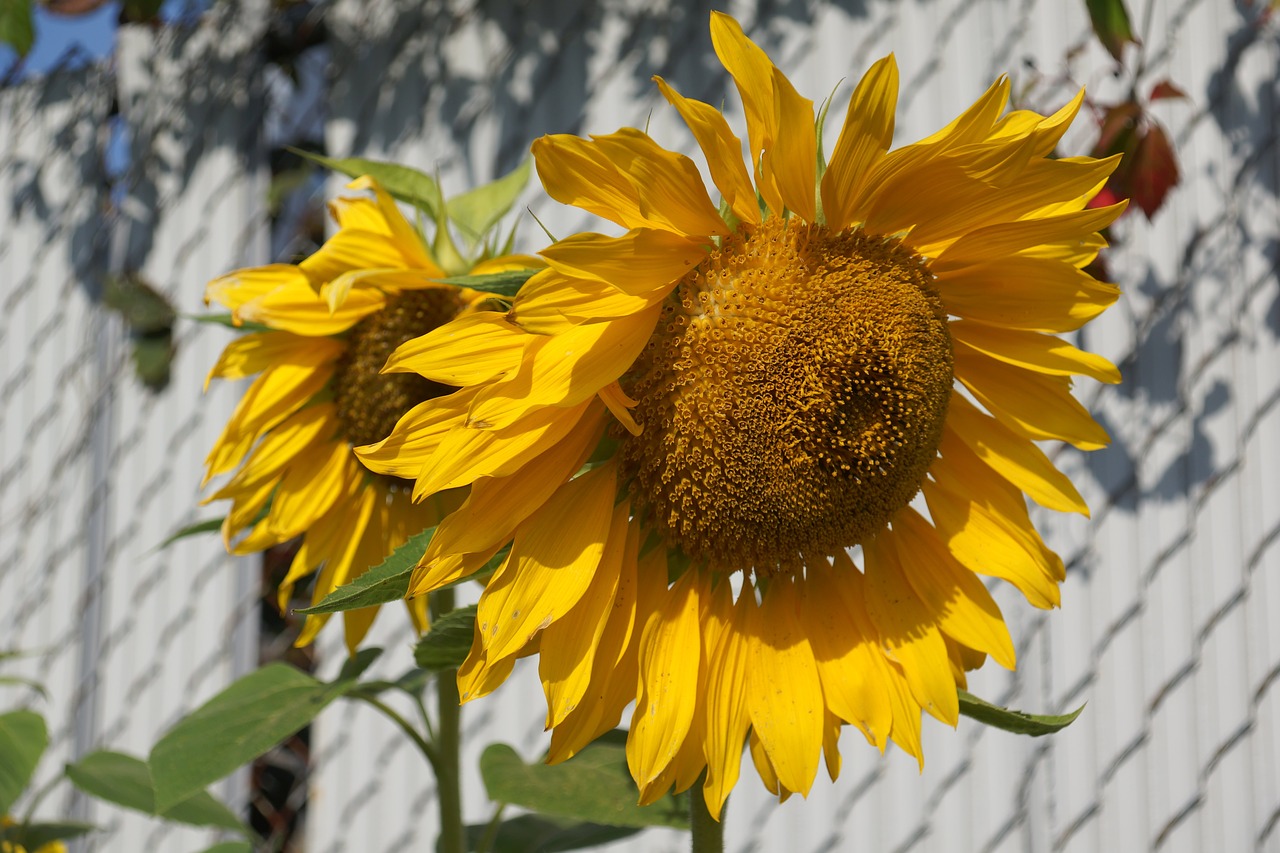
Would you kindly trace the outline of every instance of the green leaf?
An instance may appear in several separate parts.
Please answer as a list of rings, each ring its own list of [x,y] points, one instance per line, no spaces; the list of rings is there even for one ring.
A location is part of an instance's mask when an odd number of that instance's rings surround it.
[[[45,822],[13,825],[0,832],[0,838],[23,847],[30,851],[35,851],[40,847],[51,842],[75,838],[97,830],[98,826],[80,822],[64,821],[60,822]]]
[[[9,44],[20,57],[25,56],[33,45],[35,36],[33,14],[30,0],[3,0],[0,4],[0,42]]]
[[[218,843],[200,853],[253,853],[253,847],[249,842],[235,841]]]
[[[35,711],[19,710],[0,715],[0,815],[7,815],[14,803],[27,787],[38,763],[48,744],[47,729],[43,717]]]
[[[625,747],[621,744],[596,741],[569,761],[558,765],[526,764],[512,748],[504,744],[493,744],[486,748],[480,759],[481,772],[490,800],[521,806],[541,814],[624,827],[666,826],[685,829],[689,827],[687,794],[676,797],[668,795],[647,807],[637,805],[638,793],[627,768]]]
[[[428,632],[418,641],[414,651],[415,662],[423,669],[433,671],[458,668],[467,657],[472,644],[477,608],[475,604],[451,611],[435,621]]]
[[[241,332],[259,332],[274,331],[271,327],[253,322],[243,322],[237,323],[231,313],[209,313],[205,314],[186,314],[180,315],[185,319],[200,323],[219,325]]]
[[[340,586],[313,607],[299,609],[295,612],[303,614],[333,613],[386,603],[405,598],[412,573],[429,544],[436,528],[431,528],[411,537],[376,566],[363,573],[350,583]]]
[[[277,663],[268,665],[236,681],[196,711],[177,723],[153,748],[149,761],[155,792],[155,806],[162,814],[268,750],[309,724],[322,709],[355,686],[354,680],[344,679],[326,684],[292,667]]]
[[[0,676],[0,685],[23,686],[31,689],[36,692],[44,699],[48,699],[48,692],[42,683],[28,678],[17,676]]]
[[[1083,705],[1071,713],[1064,715],[1034,715],[1006,708],[993,704],[974,696],[966,691],[958,690],[960,713],[984,724],[1013,733],[1031,736],[1041,736],[1057,732],[1072,723],[1084,709]]]
[[[220,531],[225,520],[224,516],[219,518],[209,519],[194,523],[180,529],[166,539],[154,550],[162,550],[178,541],[194,535]]]
[[[541,270],[537,269],[518,269],[495,273],[454,276],[435,280],[444,283],[502,296],[515,296],[522,285]]]
[[[290,147],[290,151],[327,168],[355,178],[367,175],[373,178],[393,197],[422,210],[438,224],[445,207],[442,194],[434,178],[418,170],[398,164],[359,158],[334,159],[299,149]]]
[[[1123,62],[1123,47],[1125,43],[1138,43],[1133,33],[1128,13],[1123,0],[1086,0],[1086,4],[1094,31],[1101,43],[1117,62]]]
[[[162,814],[155,809],[155,798],[150,771],[145,761],[130,755],[107,751],[98,751],[85,755],[77,764],[66,766],[66,773],[73,784],[82,791],[103,800],[143,813],[194,826],[214,826],[247,834],[248,830],[227,807],[203,790],[175,805]]]
[[[526,158],[515,170],[500,178],[449,200],[447,206],[450,218],[472,247],[483,240],[488,233],[512,208],[529,181],[531,161]]]
[[[529,814],[499,822],[488,849],[492,853],[553,853],[598,847],[638,833],[641,828],[611,826],[593,823],[584,823]],[[488,824],[466,826],[466,839],[468,852],[478,850],[483,840],[490,831]]]

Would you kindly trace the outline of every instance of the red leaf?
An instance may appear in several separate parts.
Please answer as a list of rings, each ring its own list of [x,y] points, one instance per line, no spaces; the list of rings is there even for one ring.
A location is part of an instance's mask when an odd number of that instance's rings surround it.
[[[1099,158],[1110,156],[1117,153],[1128,153],[1136,143],[1135,133],[1142,116],[1142,109],[1136,101],[1131,100],[1107,107],[1105,114],[1099,123],[1099,137],[1090,155]]]
[[[1149,96],[1149,100],[1154,101],[1164,99],[1189,99],[1187,93],[1167,79],[1163,79],[1154,85]]]
[[[1179,183],[1180,177],[1176,155],[1162,127],[1152,123],[1141,137],[1132,155],[1133,163],[1129,176],[1132,200],[1144,211],[1149,221],[1162,205],[1170,189]]]

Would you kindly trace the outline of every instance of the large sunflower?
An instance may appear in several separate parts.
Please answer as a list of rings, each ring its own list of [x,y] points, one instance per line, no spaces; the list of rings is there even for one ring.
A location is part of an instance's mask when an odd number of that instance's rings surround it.
[[[442,521],[414,577],[412,592],[422,594],[477,569],[509,542],[512,548],[480,598],[474,645],[458,679],[465,700],[489,693],[507,677],[516,656],[539,651],[553,761],[563,760],[616,723],[627,703],[635,702],[626,752],[643,801],[692,785],[705,770],[704,797],[715,815],[737,780],[744,740],[768,789],[782,796],[810,790],[821,756],[835,778],[839,730],[850,723],[882,750],[890,738],[919,759],[922,710],[952,726],[958,719],[957,687],[987,655],[1012,668],[1014,646],[980,574],[1009,580],[1037,607],[1056,607],[1065,567],[1034,530],[1023,495],[1053,510],[1088,513],[1079,493],[1034,443],[1048,438],[1095,450],[1109,439],[1070,394],[1073,374],[1116,383],[1116,368],[1054,336],[1078,328],[1109,306],[1119,293],[1083,272],[1121,208],[1085,209],[1116,161],[1049,157],[1082,102],[1079,97],[1051,117],[1005,109],[1009,86],[1003,79],[951,124],[927,139],[890,152],[898,79],[892,56],[874,64],[856,88],[829,164],[822,163],[813,108],[731,18],[716,14],[711,23],[712,43],[743,97],[751,162],[719,111],[656,82],[692,130],[723,200],[718,211],[692,162],[632,128],[601,137],[547,136],[532,146],[539,174],[550,195],[628,228],[624,235],[577,234],[543,251],[550,267],[527,282],[508,312],[477,312],[404,347],[392,360],[431,379],[462,387],[402,420],[388,440],[356,451],[373,470],[416,475],[417,498],[471,484],[469,499]]]
[[[207,480],[241,466],[234,476],[207,500],[232,500],[221,530],[230,551],[251,554],[301,535],[301,545],[277,593],[284,608],[297,581],[319,569],[312,596],[314,602],[379,562],[411,536],[435,524],[443,510],[455,508],[459,499],[444,495],[420,504],[410,501],[409,482],[363,469],[351,448],[387,437],[398,419],[416,405],[455,389],[413,374],[380,374],[388,356],[401,344],[441,326],[480,303],[485,294],[439,282],[445,275],[387,193],[369,177],[350,183],[349,188],[373,193],[340,198],[329,206],[340,229],[313,255],[295,266],[280,264],[235,271],[208,284],[205,299],[228,307],[236,324],[255,323],[263,330],[245,334],[228,345],[206,379],[256,376],[206,460]],[[376,606],[344,613],[347,646],[354,650],[374,622]],[[542,263],[537,259],[512,256],[484,261],[471,271],[480,274]],[[329,616],[309,615],[297,645],[309,644]],[[409,601],[410,617],[420,631],[426,622],[425,598]]]

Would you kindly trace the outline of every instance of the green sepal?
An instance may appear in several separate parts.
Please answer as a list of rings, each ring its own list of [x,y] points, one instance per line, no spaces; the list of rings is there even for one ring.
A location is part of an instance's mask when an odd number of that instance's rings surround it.
[[[361,158],[334,159],[289,146],[288,150],[306,159],[353,178],[368,176],[374,179],[394,198],[420,209],[436,223],[437,227],[443,227],[445,203],[437,181],[429,175],[416,169],[398,164]]]
[[[308,608],[297,609],[297,613],[308,615],[346,611],[395,601],[406,597],[411,576],[436,531],[434,527],[412,536],[377,565],[360,575],[352,581],[335,589],[318,604]]]
[[[156,810],[150,771],[145,761],[126,754],[108,751],[96,751],[85,756],[74,764],[66,766],[66,774],[72,783],[84,793],[129,809],[176,822],[197,826],[217,827],[248,835],[249,830],[229,809],[206,791],[201,790],[162,813]]]
[[[544,815],[623,827],[665,826],[685,829],[689,827],[688,794],[664,796],[649,806],[637,806],[638,792],[628,770],[624,744],[617,742],[618,738],[606,736],[589,745],[571,759],[558,765],[526,764],[510,746],[498,743],[487,746],[480,760],[481,775],[491,801],[521,806]]]
[[[506,175],[491,182],[450,199],[447,203],[450,219],[472,247],[482,242],[488,234],[512,208],[528,183],[531,163],[527,157],[520,165]]]
[[[0,816],[7,814],[29,784],[40,759],[48,745],[48,733],[44,718],[38,713],[26,709],[0,714]]]
[[[985,701],[963,690],[958,690],[960,713],[983,724],[1013,733],[1036,737],[1054,733],[1070,725],[1084,710],[1084,705],[1065,715],[1036,715],[1010,709]]]
[[[435,280],[438,282],[471,289],[500,296],[514,297],[526,282],[541,270],[530,268],[524,268],[493,273],[460,275]]]
[[[470,605],[449,612],[433,622],[430,629],[417,643],[414,650],[415,664],[424,670],[435,671],[459,668],[468,655],[472,644],[477,609],[476,605]]]

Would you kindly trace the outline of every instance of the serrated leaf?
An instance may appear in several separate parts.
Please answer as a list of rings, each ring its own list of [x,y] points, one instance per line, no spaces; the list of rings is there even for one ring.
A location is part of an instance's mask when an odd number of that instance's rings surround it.
[[[247,834],[247,828],[225,805],[203,790],[172,807],[162,814],[155,809],[155,798],[150,771],[145,761],[126,754],[108,751],[97,751],[84,756],[80,761],[66,767],[67,776],[76,787],[88,794],[123,807],[176,822],[197,826],[213,826]]]
[[[20,845],[29,851],[36,851],[42,846],[52,842],[76,838],[98,829],[95,825],[81,822],[61,821],[59,822],[44,822],[13,825],[0,830],[0,838],[16,845]]]
[[[443,197],[437,182],[429,175],[416,169],[398,164],[361,158],[351,158],[335,159],[299,149],[290,147],[290,151],[311,161],[353,178],[367,175],[375,180],[394,198],[423,210],[434,221],[438,223],[445,208]]]
[[[315,606],[294,611],[303,614],[332,613],[387,603],[403,598],[407,595],[410,576],[426,549],[435,531],[434,527],[411,537],[376,566],[363,573],[354,580],[337,588]]]
[[[504,744],[493,744],[486,748],[479,761],[482,776],[490,800],[518,805],[542,814],[615,826],[636,827],[661,826],[689,828],[687,794],[678,797],[667,795],[648,807],[637,806],[638,792],[627,768],[625,747],[619,744],[595,742],[570,760],[558,765],[526,764],[512,748]]]
[[[472,642],[477,608],[475,604],[450,611],[434,622],[428,632],[415,645],[414,656],[417,666],[425,670],[434,671],[458,668],[468,655]]]
[[[1002,707],[981,699],[965,691],[958,690],[960,713],[984,724],[1013,733],[1037,737],[1060,731],[1074,721],[1084,709],[1084,705],[1069,714],[1063,715],[1036,715]]]
[[[0,42],[10,45],[20,57],[26,56],[33,44],[35,36],[33,12],[30,0],[4,0],[0,5]]]
[[[357,682],[345,679],[326,684],[292,667],[277,663],[268,665],[236,681],[168,731],[153,748],[149,759],[157,809],[163,813],[260,755],[309,724],[326,705],[353,688]]]
[[[502,296],[515,296],[523,284],[541,270],[534,269],[518,269],[492,273],[454,276],[435,280],[444,283]]]
[[[573,821],[529,814],[502,821],[493,833],[492,840],[487,849],[491,853],[554,853],[599,847],[641,832],[641,828],[612,826],[594,823]],[[468,852],[479,850],[482,840],[491,832],[487,823],[465,827]]]
[[[208,519],[183,527],[171,535],[154,550],[161,550],[183,539],[200,534],[220,531],[225,520],[224,516],[219,518]]]
[[[1131,27],[1130,19],[1123,0],[1086,0],[1086,4],[1094,31],[1101,43],[1117,62],[1123,62],[1123,47],[1125,43],[1137,43]]]
[[[48,745],[48,734],[44,719],[40,714],[25,709],[0,714],[0,815],[7,815],[14,803],[27,787],[39,761]]]
[[[527,157],[518,167],[506,175],[487,184],[450,199],[447,204],[450,219],[472,246],[480,242],[499,221],[510,211],[528,183],[531,161]]]

